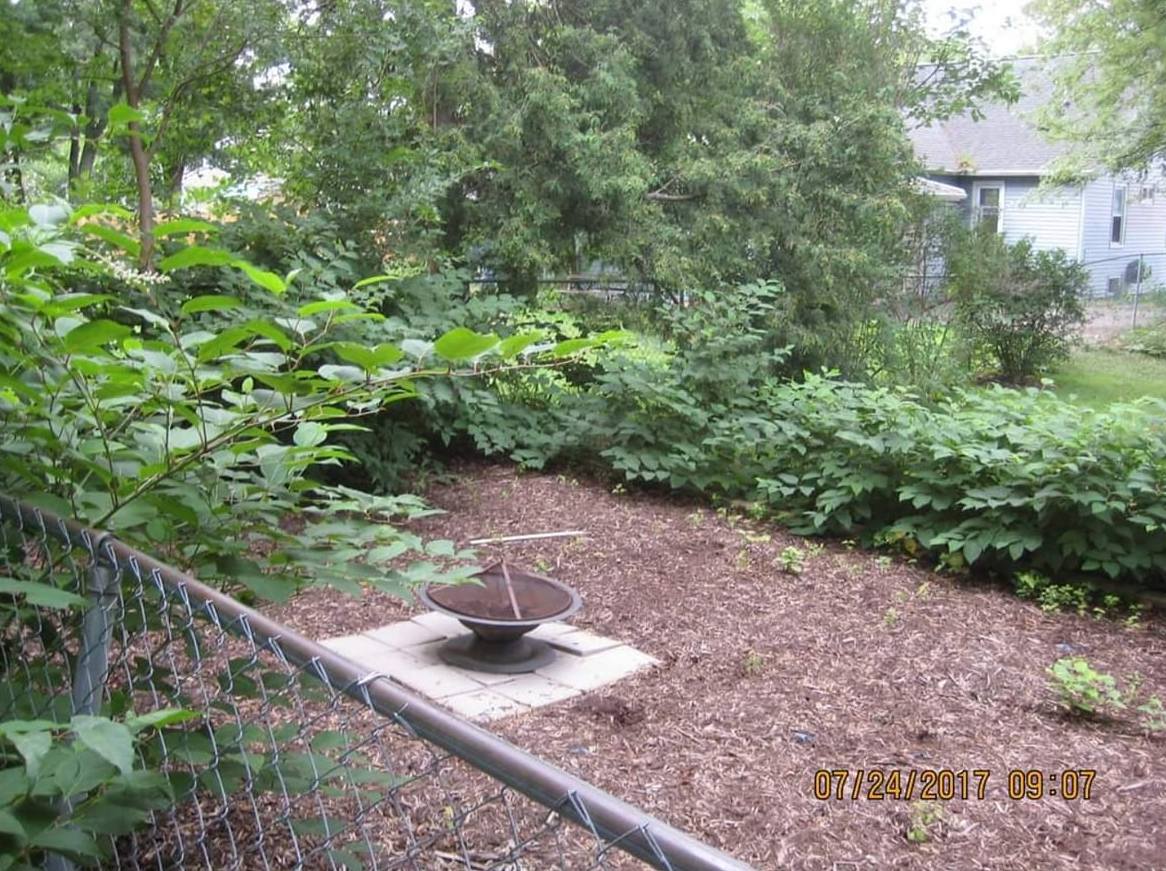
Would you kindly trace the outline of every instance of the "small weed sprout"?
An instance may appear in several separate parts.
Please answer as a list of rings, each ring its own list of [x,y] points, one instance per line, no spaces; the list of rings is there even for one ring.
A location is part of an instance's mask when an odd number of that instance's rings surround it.
[[[756,650],[748,649],[742,659],[741,666],[741,673],[748,677],[752,677],[761,673],[764,670],[765,660]]]
[[[702,525],[704,517],[703,513],[700,509],[696,509],[686,517],[689,524],[694,527],[698,527]]]
[[[1036,601],[1043,611],[1050,613],[1073,611],[1080,616],[1091,614],[1095,619],[1118,618],[1123,610],[1127,613],[1123,623],[1130,628],[1137,628],[1144,607],[1115,594],[1101,594],[1090,584],[1055,584],[1047,577],[1035,572],[1020,572],[1014,578],[1014,590],[1019,597]]]
[[[1128,613],[1123,621],[1123,625],[1128,629],[1138,629],[1141,625],[1141,616],[1145,610],[1145,606],[1140,604],[1130,604],[1127,609]]]
[[[887,609],[883,616],[883,623],[886,629],[893,629],[898,623],[900,616],[899,612],[896,608],[892,607]]]
[[[748,547],[742,547],[738,552],[735,559],[735,564],[737,569],[742,571],[748,569],[750,565]]]
[[[550,561],[546,558],[540,555],[534,559],[534,564],[537,570],[541,573],[548,573],[552,567]]]
[[[1145,716],[1145,725],[1148,731],[1155,733],[1166,731],[1166,708],[1157,696],[1152,696],[1135,710]]]
[[[1043,588],[1049,583],[1046,577],[1034,572],[1019,572],[1014,578],[1014,588],[1018,597],[1026,599],[1035,599]]]
[[[922,844],[933,840],[938,834],[938,830],[945,820],[945,815],[941,806],[932,802],[912,802],[906,833],[906,837],[909,842],[915,844]]]
[[[893,563],[893,559],[891,556],[883,554],[876,557],[876,563],[879,568],[884,569],[889,568]]]
[[[804,570],[805,566],[803,553],[797,546],[790,546],[783,549],[780,555],[780,560],[782,571],[791,575],[800,575]]]
[[[1095,670],[1082,657],[1066,657],[1056,661],[1047,671],[1052,676],[1051,685],[1057,694],[1059,705],[1072,715],[1084,717],[1098,717],[1114,715],[1132,709],[1142,716],[1145,729],[1154,733],[1166,730],[1166,708],[1157,696],[1147,696],[1141,704],[1137,704],[1142,688],[1142,677],[1137,674],[1127,676],[1124,691],[1113,676]]]
[[[1058,698],[1058,704],[1072,715],[1086,717],[1100,716],[1124,710],[1128,705],[1113,676],[1096,670],[1082,657],[1063,657],[1046,670],[1051,678],[1051,685]]]
[[[926,600],[930,598],[932,589],[929,581],[922,581],[915,591],[916,598]]]

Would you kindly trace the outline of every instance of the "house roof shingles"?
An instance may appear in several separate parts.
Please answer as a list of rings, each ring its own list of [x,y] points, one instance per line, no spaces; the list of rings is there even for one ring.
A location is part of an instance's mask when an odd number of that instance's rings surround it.
[[[917,155],[928,171],[970,175],[1021,174],[1041,175],[1049,171],[1049,163],[1068,152],[1067,144],[1047,141],[1037,129],[1036,114],[1049,99],[1052,89],[1045,68],[1048,58],[1020,58],[1010,61],[1020,85],[1021,95],[1017,103],[1010,105],[992,103],[981,106],[983,117],[976,121],[968,112],[909,132]]]

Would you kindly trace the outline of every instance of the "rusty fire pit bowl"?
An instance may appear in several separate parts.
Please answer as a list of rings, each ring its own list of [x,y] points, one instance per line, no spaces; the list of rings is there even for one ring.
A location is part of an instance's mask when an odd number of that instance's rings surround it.
[[[448,664],[472,670],[499,673],[530,672],[551,662],[555,656],[554,650],[544,642],[523,636],[543,623],[565,619],[578,611],[582,605],[581,598],[573,589],[551,578],[520,569],[500,560],[474,575],[482,584],[426,585],[418,595],[428,608],[455,617],[473,633],[449,639],[439,650],[439,656]]]

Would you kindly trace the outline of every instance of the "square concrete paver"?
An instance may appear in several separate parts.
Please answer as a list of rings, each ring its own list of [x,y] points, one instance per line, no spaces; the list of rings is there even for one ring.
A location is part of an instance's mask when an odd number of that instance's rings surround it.
[[[606,638],[584,630],[550,636],[545,639],[552,647],[581,657],[585,657],[611,648],[622,646],[622,642],[614,639]]]
[[[448,615],[436,612],[430,612],[413,617],[409,622],[415,623],[446,638],[454,637],[469,631],[460,621]]]
[[[441,704],[454,712],[468,719],[482,721],[495,719],[531,710],[529,707],[485,688],[477,691],[454,696],[441,700]]]
[[[534,673],[581,691],[592,690],[616,681],[657,662],[654,658],[626,645],[622,645],[587,656],[578,657],[562,655],[545,667],[539,669]]]
[[[484,685],[463,674],[443,664],[424,667],[413,670],[405,670],[393,676],[397,681],[435,700],[441,700],[449,696],[482,689]]]
[[[375,640],[392,647],[401,648],[433,641],[443,640],[446,636],[442,633],[421,624],[410,621],[405,621],[369,631],[364,634]]]
[[[539,707],[567,699],[580,694],[580,690],[564,685],[537,673],[529,673],[516,676],[513,680],[493,686],[493,691],[510,699],[532,707]]]
[[[323,640],[324,645],[370,671],[391,677],[403,685],[469,719],[481,721],[508,716],[558,702],[611,683],[658,661],[620,641],[561,623],[544,624],[530,634],[556,648],[556,660],[537,672],[513,675],[480,672],[446,665],[437,652],[446,639],[469,632],[458,620],[439,613],[428,613],[360,634]]]

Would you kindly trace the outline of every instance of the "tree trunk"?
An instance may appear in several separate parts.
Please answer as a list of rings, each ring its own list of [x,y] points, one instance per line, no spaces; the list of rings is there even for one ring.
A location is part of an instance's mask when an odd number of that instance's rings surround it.
[[[186,161],[184,157],[179,157],[172,166],[169,167],[166,174],[167,182],[167,194],[169,199],[176,207],[182,192],[186,168]]]
[[[68,157],[68,191],[72,193],[79,174],[81,147],[81,130],[79,125],[75,123],[70,132],[70,139]],[[80,105],[73,103],[72,111],[75,118],[82,113]]]
[[[153,270],[154,230],[155,219],[150,174],[150,159],[143,143],[139,121],[133,120],[128,123],[129,147],[138,194],[139,239],[140,243],[139,268],[146,271]],[[132,13],[132,0],[123,0],[119,23],[119,45],[122,80],[127,104],[131,109],[139,110],[140,94],[134,75],[130,29],[130,17]]]

